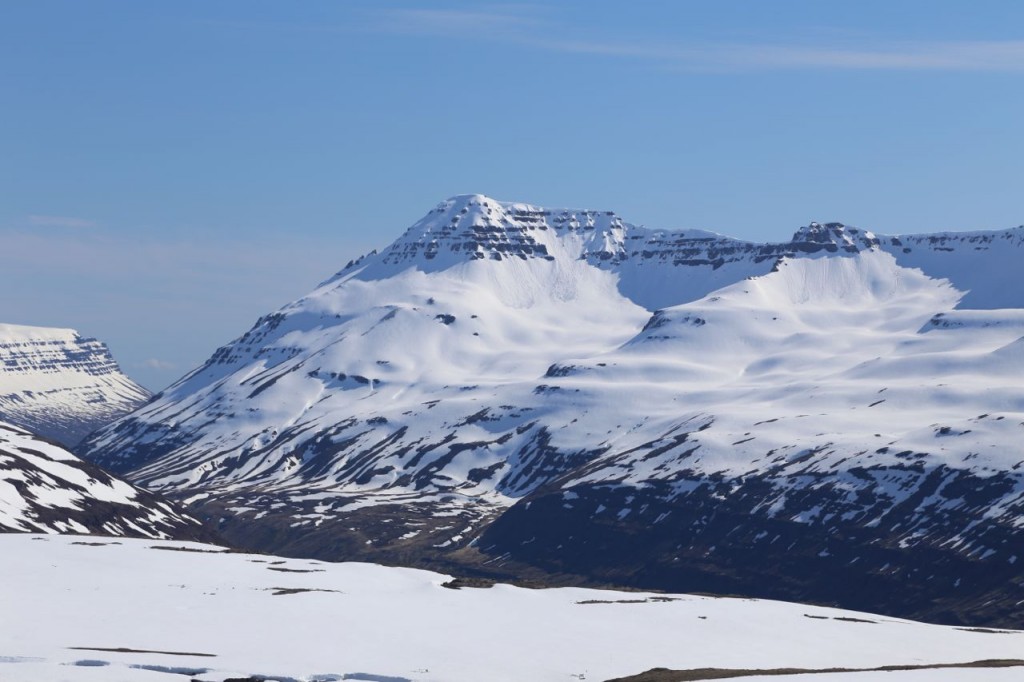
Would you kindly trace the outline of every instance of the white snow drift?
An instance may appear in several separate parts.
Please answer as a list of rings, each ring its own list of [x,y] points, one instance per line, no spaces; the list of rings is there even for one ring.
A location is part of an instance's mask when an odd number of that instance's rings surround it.
[[[502,585],[485,588],[444,589],[448,577],[430,572],[355,563],[336,564],[234,553],[200,544],[56,536],[0,535],[0,678],[8,682],[221,680],[248,675],[307,682],[350,679],[383,682],[541,682],[598,681],[654,668],[868,668],[886,665],[925,665],[1018,658],[1024,650],[1024,633],[943,627],[826,608],[767,601],[574,589],[531,590]],[[822,680],[963,680],[1018,680],[1022,667],[1003,669],[963,669],[820,676]]]

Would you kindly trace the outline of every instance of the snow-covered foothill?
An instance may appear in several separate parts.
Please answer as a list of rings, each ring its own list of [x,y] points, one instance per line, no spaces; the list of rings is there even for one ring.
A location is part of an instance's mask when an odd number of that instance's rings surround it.
[[[177,510],[168,502],[108,474],[92,464],[81,460],[62,448],[19,428],[0,422],[0,532],[73,533],[165,539],[201,539],[212,537],[197,520]]]

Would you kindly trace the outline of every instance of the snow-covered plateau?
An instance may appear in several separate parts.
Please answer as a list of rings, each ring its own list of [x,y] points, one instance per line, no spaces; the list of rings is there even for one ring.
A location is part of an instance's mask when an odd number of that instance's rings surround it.
[[[837,682],[1006,681],[1021,679],[1023,632],[938,626],[835,609],[761,600],[564,588],[532,590],[504,585],[453,588],[448,576],[420,570],[355,563],[331,563],[235,553],[211,545],[80,536],[0,534],[0,678],[8,682],[169,682],[184,679],[218,682],[228,679],[321,682],[348,680],[376,682],[567,682],[628,677],[656,668],[690,672],[661,680],[712,679],[705,668],[739,671],[805,669],[792,680],[833,680]],[[902,665],[911,669],[888,672],[815,673],[829,668],[868,669]],[[932,667],[981,662],[983,667]],[[779,680],[775,675],[743,678],[751,680]]]
[[[74,445],[90,432],[130,412],[144,403],[151,394],[122,373],[106,346],[95,339],[81,337],[75,330],[0,324],[0,419],[66,445]]]
[[[184,502],[240,547],[322,559],[357,558],[559,583],[611,584],[679,592],[696,590],[826,603],[947,623],[1024,624],[1024,254],[1024,227],[999,231],[886,236],[836,223],[810,223],[786,242],[757,244],[700,231],[661,231],[632,226],[611,212],[546,209],[466,194],[443,202],[387,248],[351,263],[308,295],[272,313],[140,409],[91,435],[78,452],[138,484]]]

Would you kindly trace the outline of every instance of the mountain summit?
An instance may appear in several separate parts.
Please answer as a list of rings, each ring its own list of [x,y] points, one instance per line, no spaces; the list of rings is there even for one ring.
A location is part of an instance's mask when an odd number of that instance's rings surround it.
[[[388,248],[349,264],[336,278],[359,271],[362,279],[375,279],[398,272],[412,264],[424,272],[438,271],[469,260],[539,259],[553,262],[559,255],[578,258],[593,249],[600,251],[625,230],[626,226],[613,212],[565,210],[549,210],[522,203],[499,202],[482,195],[460,195],[444,201],[412,226]]]
[[[794,235],[791,242],[813,252],[817,245],[830,252],[841,250],[851,253],[880,246],[879,241],[871,231],[864,231],[835,222],[823,224],[812,222],[807,226],[800,228]]]
[[[1021,614],[1018,520],[1024,512],[1024,455],[1019,448],[1024,407],[1024,281],[1021,230],[886,237],[837,223],[811,223],[786,242],[758,244],[704,232],[651,230],[632,225],[610,212],[542,208],[466,194],[443,202],[386,248],[355,261],[306,296],[270,314],[143,408],[92,435],[81,447],[84,455],[149,488],[188,502],[194,512],[218,520],[225,537],[248,547],[323,558],[364,558],[520,576],[576,575],[580,580],[677,590],[706,590],[815,601],[947,621],[968,618],[1004,622]]]

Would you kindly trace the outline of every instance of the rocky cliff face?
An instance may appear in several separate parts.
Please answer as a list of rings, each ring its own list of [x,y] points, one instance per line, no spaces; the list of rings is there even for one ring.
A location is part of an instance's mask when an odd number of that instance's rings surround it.
[[[137,412],[101,430],[83,445],[85,455],[147,487],[187,500],[236,541],[253,547],[323,557],[362,557],[424,565],[460,565],[485,573],[551,576],[682,590],[706,589],[807,600],[938,619],[1001,620],[1024,616],[1017,546],[1021,537],[1024,400],[1024,274],[1019,268],[1024,230],[892,237],[833,223],[811,223],[784,243],[754,244],[699,231],[671,232],[640,229],[607,212],[545,209],[473,195],[446,200],[388,248],[353,262],[309,295],[259,320],[253,328]]]
[[[134,410],[149,398],[149,393],[122,373],[105,345],[95,339],[85,338],[72,330],[0,324],[0,419],[68,445],[74,445],[90,432]]]

